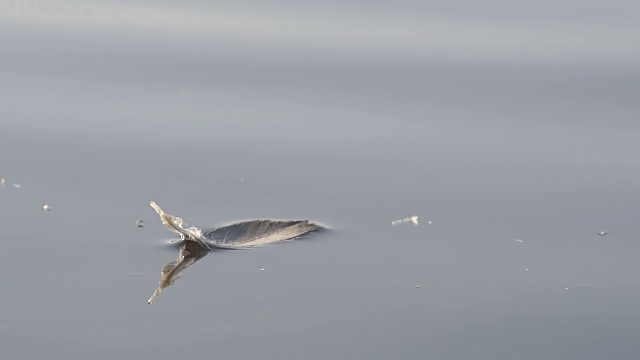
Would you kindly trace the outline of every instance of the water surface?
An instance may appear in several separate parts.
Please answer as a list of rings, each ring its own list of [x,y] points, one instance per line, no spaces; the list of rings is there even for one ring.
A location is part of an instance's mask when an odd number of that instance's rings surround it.
[[[511,5],[497,0],[482,4],[353,3],[318,7],[281,1],[271,5],[186,3],[179,7],[166,3],[119,4],[66,2],[60,8],[12,3],[2,6],[1,44],[0,177],[7,179],[0,191],[0,270],[5,275],[0,303],[0,357],[82,359],[207,357],[234,358],[523,359],[634,359],[638,351],[640,283],[637,277],[640,125],[637,121],[640,71],[638,65],[638,4],[620,1],[603,4],[568,1]],[[162,265],[176,258],[177,250],[148,201],[157,201],[194,224],[209,228],[246,219],[308,219],[329,226],[333,231],[302,240],[244,251],[225,251],[202,258],[151,307],[145,302],[156,285]],[[392,221],[418,214],[421,225],[390,226]]]

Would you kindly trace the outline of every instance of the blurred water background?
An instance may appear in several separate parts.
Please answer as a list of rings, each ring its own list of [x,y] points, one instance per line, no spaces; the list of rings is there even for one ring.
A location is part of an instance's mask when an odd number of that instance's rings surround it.
[[[163,1],[109,2],[97,1],[0,1],[0,176],[6,180],[0,190],[0,270],[4,275],[0,297],[0,359],[173,359],[177,357],[343,359],[636,359],[638,351],[640,283],[638,277],[640,174],[640,62],[640,3],[633,1],[361,1],[337,2]],[[303,240],[246,251],[223,251],[199,261],[151,306],[145,302],[157,284],[162,266],[178,254],[149,203],[151,199],[192,225],[212,227],[243,219],[312,219],[332,229]],[[392,221],[417,214],[420,223],[391,226]]]

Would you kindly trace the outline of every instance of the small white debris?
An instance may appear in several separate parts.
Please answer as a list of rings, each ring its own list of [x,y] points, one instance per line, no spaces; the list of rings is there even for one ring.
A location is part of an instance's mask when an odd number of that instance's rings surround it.
[[[0,187],[4,187],[6,183],[6,180],[3,178],[1,178],[0,181]]]
[[[13,183],[12,186],[17,189],[18,189],[22,188],[22,185],[15,183]]]
[[[420,288],[420,284],[418,284],[417,286],[416,284],[416,289],[419,289]]]
[[[433,221],[429,220],[427,223],[428,225],[432,225]]]
[[[524,241],[518,238],[514,238],[513,240],[518,243],[524,243]]]
[[[567,288],[566,286],[565,290],[569,290],[568,286]]]
[[[265,268],[261,268],[260,271],[265,271]]]
[[[415,216],[408,217],[406,218],[393,221],[391,223],[392,226],[404,224],[408,223],[412,223],[414,225],[419,225],[418,216],[414,215]]]
[[[51,206],[50,206],[47,204],[46,203],[43,207],[44,210],[46,211],[50,211],[52,210]]]
[[[609,233],[605,231],[602,231],[595,233],[599,236],[605,236],[609,234]]]
[[[141,228],[144,227],[144,223],[143,220],[139,219],[137,219],[136,222],[137,227]]]
[[[529,271],[528,267],[527,269],[526,267],[525,271]]]

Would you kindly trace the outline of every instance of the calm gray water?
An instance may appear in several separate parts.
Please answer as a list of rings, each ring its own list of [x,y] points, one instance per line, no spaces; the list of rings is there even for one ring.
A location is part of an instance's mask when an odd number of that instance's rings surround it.
[[[4,275],[0,295],[0,359],[174,359],[181,356],[232,359],[635,359],[640,349],[639,211],[640,207],[640,65],[640,4],[631,1],[443,2],[341,2],[317,4],[282,1],[267,4],[148,1],[136,3],[16,1],[0,4],[0,177],[7,180],[0,190],[0,272]],[[177,257],[178,249],[149,204],[151,199],[192,225],[208,228],[244,219],[310,219],[332,228],[301,240],[244,251],[220,251],[197,262],[151,306],[145,303],[157,285],[163,265]],[[421,225],[390,226],[391,221],[418,214]]]

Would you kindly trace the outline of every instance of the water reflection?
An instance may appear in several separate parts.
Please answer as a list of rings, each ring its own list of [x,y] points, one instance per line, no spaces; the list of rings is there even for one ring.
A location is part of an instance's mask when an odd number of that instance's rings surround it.
[[[157,288],[153,294],[148,300],[148,303],[151,304],[155,301],[162,291],[165,288],[171,285],[182,276],[182,274],[186,269],[197,261],[206,256],[209,252],[209,250],[201,246],[197,243],[193,241],[184,241],[180,249],[178,260],[172,261],[165,265],[161,273],[162,274]]]

